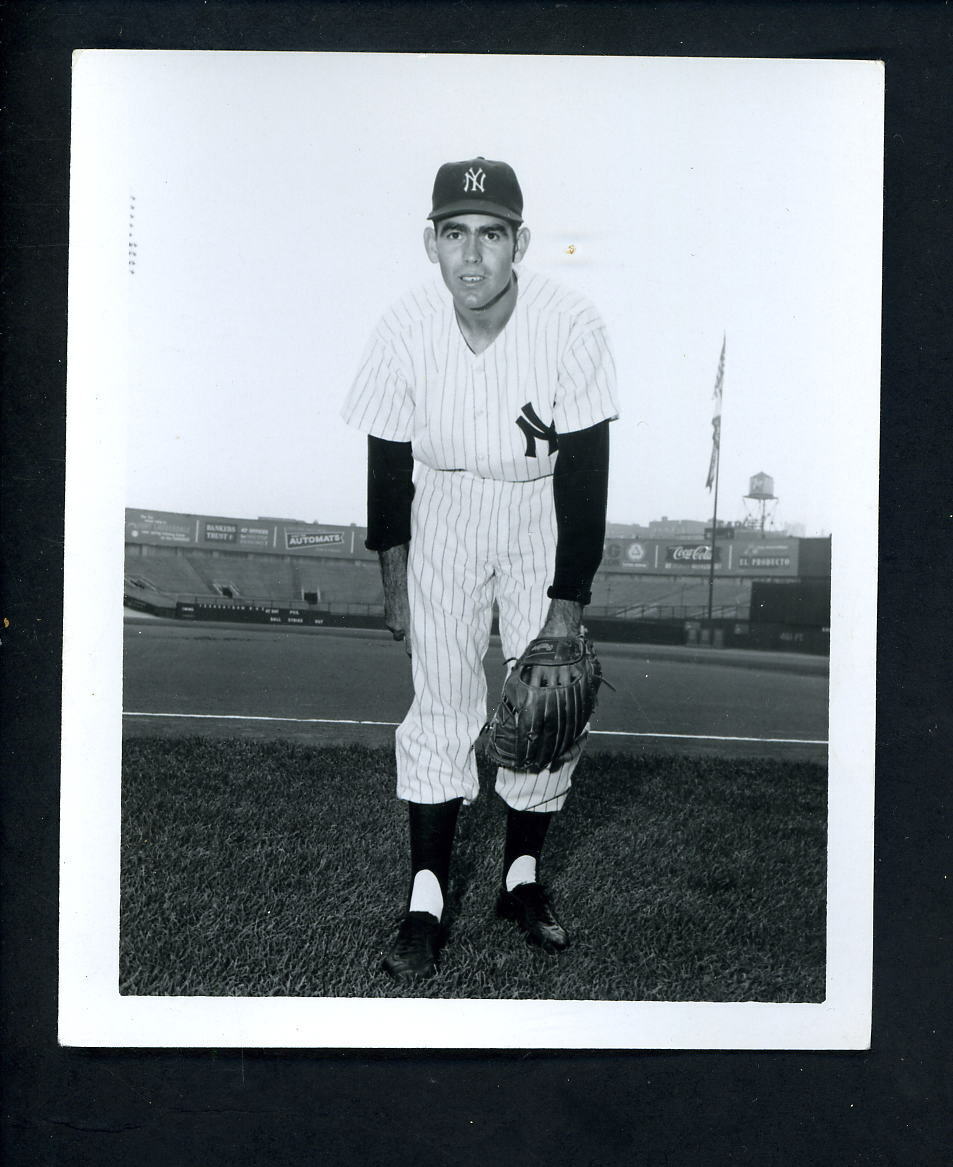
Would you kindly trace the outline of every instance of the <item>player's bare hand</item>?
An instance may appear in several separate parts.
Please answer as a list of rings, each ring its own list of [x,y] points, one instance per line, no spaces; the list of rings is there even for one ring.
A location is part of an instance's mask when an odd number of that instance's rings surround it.
[[[409,614],[409,609],[405,596],[403,601],[390,604],[385,603],[384,621],[394,640],[404,642],[405,650],[409,656],[411,652],[411,642],[409,632],[410,625]]]
[[[403,641],[407,655],[411,655],[410,620],[407,580],[407,560],[408,544],[402,544],[379,553],[384,594],[384,621],[394,640]]]
[[[545,623],[536,638],[576,636],[581,633],[583,606],[573,601],[552,599]],[[534,666],[524,673],[524,680],[530,687],[563,686],[573,683],[581,674],[579,667],[574,665],[563,665],[556,668],[540,666]]]
[[[538,638],[547,637],[556,637],[577,636],[581,634],[583,606],[575,601],[560,599],[552,599],[546,619],[543,626],[538,634]]]

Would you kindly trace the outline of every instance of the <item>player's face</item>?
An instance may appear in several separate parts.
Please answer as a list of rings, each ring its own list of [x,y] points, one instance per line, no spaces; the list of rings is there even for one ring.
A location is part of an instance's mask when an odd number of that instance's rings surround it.
[[[513,265],[521,259],[528,245],[529,231],[497,217],[479,214],[464,214],[440,221],[425,231],[425,243],[429,259],[440,266],[442,277],[459,309],[475,311],[490,307],[500,299],[510,286]]]

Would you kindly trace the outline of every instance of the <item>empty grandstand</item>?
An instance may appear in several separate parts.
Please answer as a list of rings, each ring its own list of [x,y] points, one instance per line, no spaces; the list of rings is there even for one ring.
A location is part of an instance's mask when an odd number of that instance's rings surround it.
[[[623,619],[674,619],[697,618],[708,613],[708,580],[699,578],[659,577],[645,575],[632,577],[621,572],[600,571],[593,582],[591,606],[587,609],[590,615]],[[751,592],[751,581],[738,579],[715,579],[713,595],[713,614],[720,617],[747,618]]]
[[[129,607],[184,619],[227,619],[299,624],[378,622],[384,607],[376,555],[364,549],[364,528],[307,523],[284,519],[242,519],[129,509],[126,513],[124,600]],[[651,537],[634,537],[619,527],[606,541],[603,561],[594,581],[587,619],[591,624],[612,622],[612,635],[663,637],[676,640],[706,639],[709,623],[718,623],[716,643],[766,643],[772,639],[763,609],[785,611],[788,623],[798,617],[788,598],[780,606],[769,600],[774,586],[816,580],[830,580],[830,539],[804,539],[772,534],[765,537],[740,528],[712,546],[682,523],[650,525]],[[827,622],[816,602],[802,609],[811,622],[794,646],[824,652]],[[761,586],[759,608],[752,612],[752,585]]]

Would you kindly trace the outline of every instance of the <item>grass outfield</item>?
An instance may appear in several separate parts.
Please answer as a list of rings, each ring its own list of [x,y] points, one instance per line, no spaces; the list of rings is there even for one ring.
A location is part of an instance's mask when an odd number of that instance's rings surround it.
[[[393,750],[191,738],[180,740],[138,739],[124,745],[120,991],[136,995],[332,996],[790,1002],[823,1000],[825,978],[826,769],[818,764],[588,753],[580,764],[567,810],[552,821],[542,870],[573,946],[556,958],[528,947],[512,924],[496,920],[492,910],[501,874],[504,807],[492,791],[490,771],[481,758],[484,795],[460,815],[448,910],[450,932],[439,977],[412,991],[395,988],[378,969],[402,911],[407,877],[406,808],[393,797]]]

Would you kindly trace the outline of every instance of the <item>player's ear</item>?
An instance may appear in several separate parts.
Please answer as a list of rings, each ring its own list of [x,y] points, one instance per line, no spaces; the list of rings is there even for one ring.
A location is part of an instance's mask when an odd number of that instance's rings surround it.
[[[423,238],[425,247],[428,257],[432,263],[438,263],[439,259],[437,249],[435,232],[433,227],[429,225],[425,228]]]
[[[513,263],[519,263],[525,255],[529,245],[531,236],[528,228],[524,226],[520,226],[516,233],[516,238],[514,248]]]

